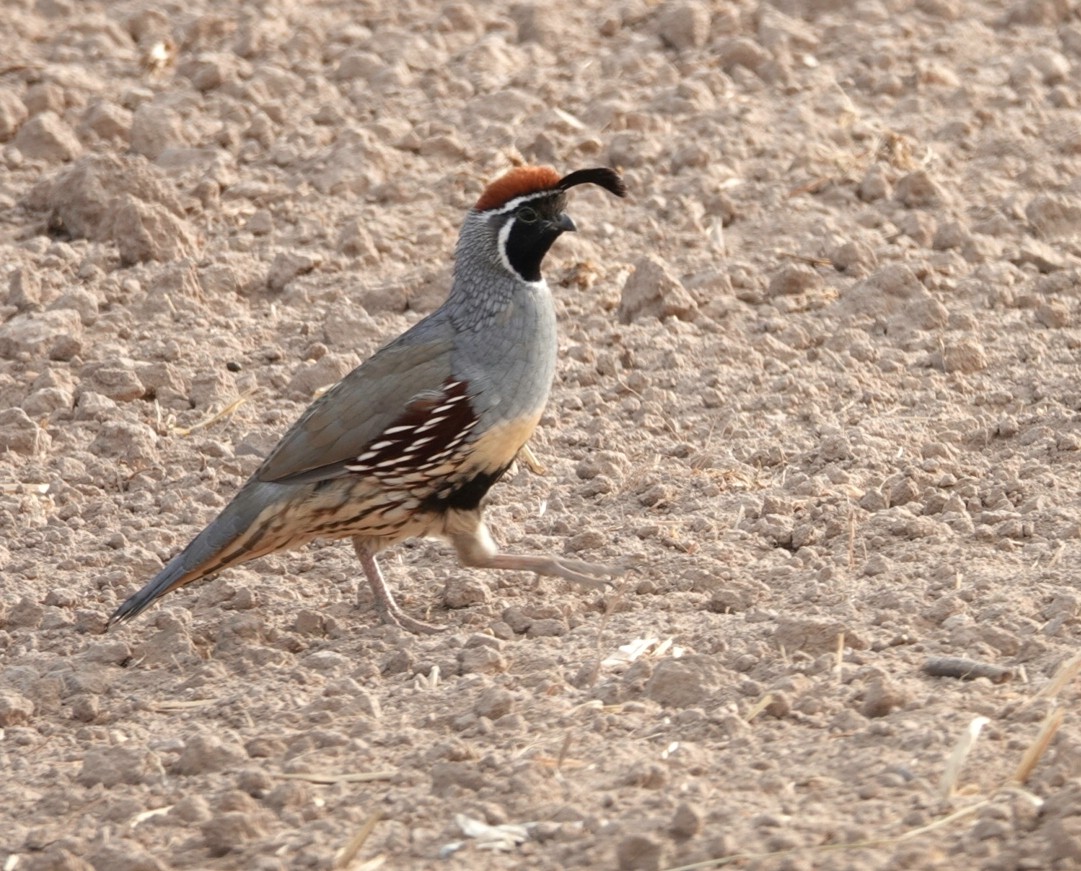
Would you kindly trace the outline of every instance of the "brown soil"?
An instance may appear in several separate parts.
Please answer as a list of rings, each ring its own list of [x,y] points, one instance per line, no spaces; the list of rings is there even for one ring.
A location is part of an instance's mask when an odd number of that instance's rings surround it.
[[[345,868],[664,869],[721,858],[752,869],[1061,869],[1081,867],[1081,725],[1068,667],[1081,639],[1081,329],[1081,18],[1072,0],[691,0],[498,4],[399,2],[175,3],[6,0],[0,53],[0,868],[22,871]],[[485,183],[520,158],[559,167],[620,166],[632,193],[625,202],[582,188],[572,198],[580,233],[561,239],[546,265],[561,317],[561,369],[534,449],[547,472],[520,469],[494,490],[489,516],[504,545],[605,562],[632,555],[637,565],[605,595],[527,576],[464,571],[440,543],[415,541],[391,552],[384,565],[405,609],[449,630],[421,638],[380,625],[355,592],[360,572],[348,545],[331,542],[256,562],[170,596],[136,622],[105,634],[107,614],[217,513],[313,395],[433,307],[445,293],[458,223]],[[949,655],[1001,668],[975,680],[925,674],[927,661]],[[983,723],[966,756],[954,749]]]

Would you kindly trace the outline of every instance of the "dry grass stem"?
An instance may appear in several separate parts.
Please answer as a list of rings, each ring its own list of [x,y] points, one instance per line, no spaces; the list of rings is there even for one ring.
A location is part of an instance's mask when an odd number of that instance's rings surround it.
[[[231,416],[240,406],[254,395],[256,391],[252,390],[243,394],[231,403],[219,411],[187,428],[180,427],[173,430],[175,434],[181,437],[186,437],[197,431],[210,427],[219,420]]]
[[[1081,668],[1081,652],[1063,663],[1059,668],[1050,682],[1036,694],[1035,698],[1056,698],[1061,692],[1077,675]]]
[[[1066,712],[1058,707],[1048,712],[1035,738],[1026,750],[1012,778],[1013,782],[1019,785],[1025,784],[1047,749],[1064,720]]]
[[[942,799],[947,799],[953,795],[956,789],[961,770],[983,728],[990,721],[987,717],[979,716],[972,719],[953,748],[939,784],[939,793]]]
[[[379,812],[375,811],[368,817],[355,835],[351,838],[349,842],[340,849],[334,859],[333,869],[345,869],[350,865],[382,817]],[[373,866],[366,862],[365,867],[380,867],[377,865]],[[382,864],[381,857],[378,864]]]
[[[398,773],[394,768],[369,772],[357,772],[353,773],[343,772],[312,772],[276,773],[271,776],[284,780],[294,780],[326,785],[354,783],[364,783],[391,779]]]

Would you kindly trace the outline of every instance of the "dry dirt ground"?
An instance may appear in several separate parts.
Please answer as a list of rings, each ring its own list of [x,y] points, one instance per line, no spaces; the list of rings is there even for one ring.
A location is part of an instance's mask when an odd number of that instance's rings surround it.
[[[1081,366],[1081,14],[1073,0],[838,0],[486,3],[3,0],[0,58],[0,866],[7,871],[158,871],[162,869],[669,869],[717,860],[745,869],[1061,869],[1081,867],[1081,726],[1075,656],[1081,632]],[[311,397],[441,300],[459,220],[487,181],[521,158],[571,168],[620,166],[632,193],[626,202],[578,188],[572,210],[582,232],[561,239],[547,264],[561,319],[561,365],[534,449],[546,472],[519,469],[494,491],[489,514],[503,544],[603,561],[633,554],[637,565],[607,594],[525,576],[463,571],[440,543],[411,542],[384,562],[405,609],[448,628],[433,638],[382,627],[354,591],[360,572],[349,546],[330,542],[253,563],[172,595],[135,622],[105,634],[106,615],[218,512]],[[939,657],[964,657],[990,668],[974,681],[924,672]]]

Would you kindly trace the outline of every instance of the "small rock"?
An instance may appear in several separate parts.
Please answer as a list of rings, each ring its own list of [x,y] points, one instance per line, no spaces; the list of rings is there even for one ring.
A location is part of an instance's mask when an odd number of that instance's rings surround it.
[[[51,438],[36,422],[31,419],[23,408],[13,407],[0,410],[0,452],[8,451],[29,456],[33,456],[46,449],[51,442]]]
[[[99,313],[97,297],[93,294],[81,287],[76,287],[67,291],[50,304],[50,310],[70,309],[78,312],[81,321],[84,326],[91,326],[96,322]]]
[[[108,789],[120,784],[159,783],[165,775],[159,757],[155,753],[136,747],[116,746],[93,748],[86,752],[82,767],[76,778],[81,785],[89,787],[100,783]]]
[[[547,3],[530,2],[516,4],[510,8],[510,16],[516,24],[519,42],[535,42],[549,48],[557,48],[563,36],[564,19],[562,13]]]
[[[739,66],[756,74],[764,70],[770,62],[771,58],[768,52],[754,40],[744,37],[724,39],[716,48],[716,62],[729,74]]]
[[[698,315],[697,305],[678,279],[672,274],[667,265],[657,255],[647,255],[636,262],[634,271],[627,278],[622,291],[618,313],[619,323],[628,324],[648,316],[663,319],[672,316],[684,321],[693,321]]]
[[[79,125],[79,130],[83,135],[92,134],[103,140],[125,143],[129,140],[133,121],[133,114],[128,110],[107,100],[95,100],[84,112]]]
[[[1036,310],[1036,318],[1043,325],[1049,328],[1061,328],[1069,326],[1072,321],[1070,310],[1063,302],[1057,300],[1040,304]]]
[[[118,248],[122,265],[128,266],[148,261],[172,261],[191,256],[196,250],[195,234],[189,223],[161,205],[143,201],[129,195],[123,195],[114,203],[115,213],[113,232]]]
[[[799,651],[812,654],[836,652],[839,636],[844,635],[845,645],[858,649],[867,646],[849,633],[840,621],[823,618],[808,618],[780,617],[774,630],[774,641],[789,654]]]
[[[6,142],[16,135],[19,128],[29,115],[27,108],[18,95],[8,88],[0,88],[0,142]]]
[[[12,691],[0,692],[0,727],[8,727],[24,725],[29,721],[34,712],[34,703],[29,699]]]
[[[894,191],[895,198],[908,208],[927,208],[939,205],[943,200],[943,195],[938,185],[926,170],[916,170],[904,176],[898,181]]]
[[[19,871],[96,871],[95,867],[86,860],[76,855],[69,850],[59,846],[53,845],[48,847],[36,845],[32,848],[34,852],[26,862],[19,861]],[[41,10],[39,4],[36,9]]]
[[[336,245],[337,251],[345,256],[363,259],[375,259],[379,254],[374,240],[365,222],[358,219],[346,221],[339,232]]]
[[[962,339],[943,348],[936,354],[940,367],[946,372],[972,373],[981,371],[987,367],[988,363],[987,357],[982,345],[974,339]]]
[[[129,402],[143,397],[146,393],[146,389],[135,373],[133,364],[129,361],[95,365],[84,370],[83,376],[87,384],[94,390],[118,402]]]
[[[1081,816],[1070,816],[1068,817],[1056,817],[1049,821],[1046,828],[1050,849],[1046,855],[1049,862],[1062,862],[1071,864],[1081,863]]]
[[[491,647],[484,646],[464,649],[458,654],[459,670],[461,674],[495,674],[506,673],[508,666],[506,659],[498,650]]]
[[[343,671],[351,664],[351,660],[343,655],[332,650],[323,650],[315,652],[303,658],[302,664],[309,669],[322,672],[330,672]]]
[[[895,709],[903,706],[907,700],[906,696],[894,683],[883,677],[876,677],[869,682],[864,690],[860,711],[865,717],[872,718],[884,717]]]
[[[41,625],[44,615],[44,609],[42,605],[27,596],[23,596],[16,604],[7,615],[6,624],[8,627],[34,629]]]
[[[1073,236],[1081,224],[1081,199],[1077,198],[1051,194],[1041,194],[1033,198],[1025,209],[1026,217],[1042,238],[1068,238]]]
[[[477,791],[489,785],[486,775],[475,762],[436,762],[431,768],[432,792],[440,796],[450,787],[462,788]]]
[[[872,202],[888,198],[892,193],[892,187],[883,167],[876,163],[871,165],[865,173],[858,188],[858,192],[860,199],[866,202]]]
[[[488,601],[489,591],[487,585],[478,577],[471,575],[453,575],[448,577],[444,585],[443,596],[443,604],[450,609],[461,609],[483,604]]]
[[[109,871],[168,871],[168,867],[160,860],[137,844],[127,839],[118,839],[109,844],[103,845],[90,854],[90,861],[95,869],[109,869]]]
[[[200,734],[187,741],[181,754],[171,768],[171,773],[181,775],[189,776],[241,766],[248,761],[247,752],[238,744],[232,741],[227,742],[214,735]]]
[[[513,711],[515,700],[513,694],[501,687],[492,687],[484,691],[473,706],[474,713],[480,716],[495,720]]]
[[[662,866],[662,844],[655,838],[641,834],[632,834],[623,838],[617,846],[617,865],[620,871],[658,871]]]
[[[931,245],[936,250],[960,249],[971,240],[972,235],[965,224],[957,221],[951,221],[940,224],[935,231]]]
[[[270,291],[281,292],[287,284],[297,277],[311,272],[319,265],[319,261],[307,255],[296,252],[282,251],[275,256],[268,273],[266,283]]]
[[[676,0],[669,2],[661,9],[658,20],[658,32],[661,38],[667,45],[680,51],[704,46],[709,39],[711,22],[711,16],[709,8],[705,3]]]
[[[16,316],[0,327],[0,358],[10,359],[25,356],[35,359],[46,358],[59,361],[66,361],[82,351],[83,326],[78,313],[68,308],[43,312],[30,312]]]
[[[644,688],[644,692],[647,697],[666,707],[687,707],[701,703],[716,687],[716,667],[697,657],[686,657],[679,659],[664,659],[657,663]]]
[[[135,110],[132,120],[130,136],[132,151],[154,161],[169,147],[186,145],[182,122],[178,115],[170,109],[154,103],[144,103]]]
[[[769,295],[773,297],[782,296],[797,295],[816,290],[822,287],[823,281],[818,272],[808,266],[800,264],[792,264],[781,268],[771,277],[768,288]]]
[[[673,836],[678,839],[688,839],[698,834],[702,827],[702,812],[687,802],[681,802],[674,814],[669,829]]]
[[[1049,273],[1065,269],[1073,263],[1057,248],[1039,239],[1030,238],[1022,241],[1016,252],[1008,256],[1009,260],[1019,266],[1030,264],[1034,266],[1042,273]]]
[[[244,850],[248,842],[265,837],[266,829],[254,814],[243,811],[231,811],[216,814],[202,826],[202,834],[210,855],[216,857],[224,856],[231,852]]]
[[[12,271],[10,278],[7,304],[14,306],[21,311],[40,308],[43,302],[41,277],[36,270],[19,268]]]
[[[27,158],[49,162],[64,162],[72,160],[82,152],[82,146],[74,132],[58,115],[51,111],[45,111],[29,120],[20,127],[13,143]]]
[[[301,635],[318,636],[325,636],[327,628],[326,617],[320,612],[309,609],[302,609],[295,616],[292,629]]]
[[[47,178],[35,185],[27,198],[27,205],[32,209],[46,212],[50,226],[61,229],[76,238],[122,243],[118,233],[128,233],[129,226],[116,227],[116,220],[120,205],[118,198],[127,196],[141,202],[163,206],[182,225],[186,224],[184,209],[176,190],[160,171],[141,157],[108,153],[94,153],[81,158],[70,167]]]
[[[116,420],[106,420],[94,441],[91,444],[89,450],[99,456],[119,459],[132,466],[149,465],[157,456],[157,433],[148,425]]]
[[[504,610],[501,621],[510,626],[514,633],[519,634],[523,634],[527,632],[533,621],[531,617],[527,615],[521,607],[511,606]]]
[[[541,618],[532,621],[526,633],[528,637],[534,638],[539,637],[559,637],[565,635],[569,628],[565,620],[558,618]]]
[[[839,246],[831,253],[830,258],[832,264],[835,269],[841,272],[858,275],[865,274],[868,269],[872,268],[876,265],[877,259],[871,248],[862,242],[850,241]]]

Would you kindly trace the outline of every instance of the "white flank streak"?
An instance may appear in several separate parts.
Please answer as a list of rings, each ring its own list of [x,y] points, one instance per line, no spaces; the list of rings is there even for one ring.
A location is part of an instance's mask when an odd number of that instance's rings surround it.
[[[408,431],[414,428],[412,425],[401,425],[397,426],[391,427],[384,431],[384,435],[390,435]]]
[[[419,433],[424,432],[436,426],[444,420],[446,416],[432,417],[424,424],[416,428],[416,432]]]

